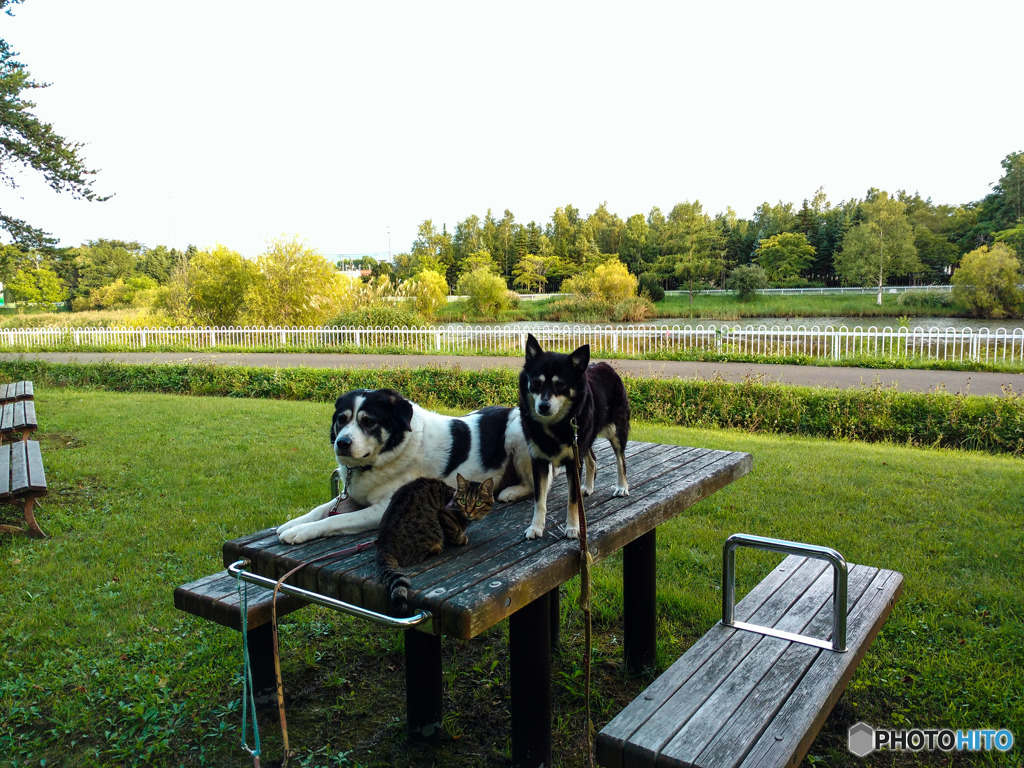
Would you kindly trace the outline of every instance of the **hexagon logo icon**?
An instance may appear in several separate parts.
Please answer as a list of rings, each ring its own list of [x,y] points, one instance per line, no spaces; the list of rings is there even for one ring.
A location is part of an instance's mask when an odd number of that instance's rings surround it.
[[[859,757],[864,757],[874,751],[874,731],[873,727],[863,722],[859,722],[848,729],[848,748],[851,753]]]

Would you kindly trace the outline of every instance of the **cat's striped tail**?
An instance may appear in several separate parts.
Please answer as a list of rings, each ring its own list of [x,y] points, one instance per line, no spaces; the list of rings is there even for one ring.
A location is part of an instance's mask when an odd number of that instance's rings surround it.
[[[399,564],[393,555],[382,553],[378,550],[377,563],[377,580],[385,586],[390,596],[391,614],[397,617],[406,617],[409,612],[409,596],[410,582],[407,575],[398,570]]]

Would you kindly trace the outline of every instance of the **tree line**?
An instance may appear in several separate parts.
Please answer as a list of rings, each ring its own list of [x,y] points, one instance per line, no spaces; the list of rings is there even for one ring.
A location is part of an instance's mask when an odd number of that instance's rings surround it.
[[[973,275],[994,269],[987,262],[998,256],[1003,270],[1018,268],[1024,253],[1024,151],[1002,160],[1003,175],[983,200],[962,205],[941,205],[915,194],[870,189],[864,199],[831,204],[822,189],[798,207],[791,203],[763,204],[746,220],[731,210],[711,216],[698,201],[678,203],[666,214],[658,208],[623,219],[602,204],[587,217],[571,205],[557,208],[546,224],[519,224],[507,209],[502,217],[469,215],[452,230],[425,220],[410,248],[387,263],[370,258],[329,264],[319,253],[298,241],[273,240],[256,259],[247,259],[225,247],[180,249],[114,240],[96,240],[69,249],[38,242],[19,242],[0,248],[0,276],[8,297],[26,304],[67,304],[72,310],[148,307],[176,322],[220,325],[324,322],[345,301],[359,303],[359,296],[407,295],[435,306],[448,291],[491,296],[494,310],[500,309],[508,289],[534,293],[579,288],[602,265],[620,263],[641,287],[680,287],[693,291],[706,286],[728,286],[743,294],[753,287],[849,284],[881,286],[887,282],[949,283],[966,255],[981,250],[986,265],[972,263]],[[354,265],[369,271],[374,285],[361,287],[341,278],[339,269]]]

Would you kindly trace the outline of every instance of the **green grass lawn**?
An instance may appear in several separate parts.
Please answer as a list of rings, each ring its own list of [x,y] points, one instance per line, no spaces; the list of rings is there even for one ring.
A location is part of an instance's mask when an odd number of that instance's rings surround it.
[[[327,438],[330,403],[113,393],[37,387],[37,410],[50,493],[37,514],[48,540],[0,537],[0,764],[20,766],[216,766],[253,764],[241,748],[239,634],[173,610],[173,588],[221,568],[221,542],[278,523],[326,499],[332,463]],[[748,451],[754,456],[753,472],[659,529],[659,663],[665,667],[716,621],[720,610],[721,546],[727,535],[740,531],[834,546],[853,562],[900,570],[906,577],[904,595],[812,748],[807,762],[842,766],[1020,764],[1021,746],[1006,755],[877,755],[862,761],[846,753],[846,728],[861,719],[880,727],[1007,728],[1024,739],[1024,615],[1019,590],[1024,566],[1024,463],[1021,458],[637,424],[634,439]],[[507,630],[502,625],[469,642],[445,640],[446,734],[436,748],[405,745],[402,637],[311,606],[285,618],[282,632],[291,742],[301,766],[382,765],[503,766],[508,764]],[[612,556],[595,570],[595,719],[599,728],[648,682],[622,673],[620,559]],[[582,766],[581,624],[571,583],[562,599],[563,649],[554,661],[555,765]],[[738,585],[747,590],[780,558],[745,550],[739,555]],[[265,765],[281,752],[275,712],[259,715]],[[15,507],[5,507],[0,522],[17,522]]]

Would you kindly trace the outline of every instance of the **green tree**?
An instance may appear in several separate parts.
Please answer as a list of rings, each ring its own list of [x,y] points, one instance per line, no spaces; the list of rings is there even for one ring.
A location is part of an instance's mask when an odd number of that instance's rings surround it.
[[[618,254],[632,272],[637,273],[643,272],[645,267],[645,261],[649,246],[650,227],[643,214],[635,214],[627,219],[621,231]]]
[[[873,190],[861,207],[865,219],[851,228],[844,237],[842,250],[835,259],[835,267],[841,278],[849,284],[875,284],[877,288],[877,304],[882,305],[882,289],[888,277],[895,275],[904,275],[923,269],[914,244],[914,233],[905,213],[905,204],[901,201],[889,198],[887,193]]]
[[[763,268],[771,281],[790,281],[798,277],[814,263],[815,249],[804,234],[795,232],[785,232],[760,241],[756,254],[756,262]]]
[[[994,239],[996,243],[1005,243],[1014,249],[1019,258],[1024,259],[1024,220],[1013,228],[994,233]]]
[[[477,315],[493,318],[497,318],[499,312],[510,307],[512,302],[509,291],[503,279],[493,271],[485,267],[479,267],[474,270],[463,274],[458,283],[457,288],[458,294],[468,296],[468,304],[470,311]]]
[[[24,265],[6,284],[5,288],[18,303],[33,304],[46,304],[55,305],[67,299],[69,294],[66,284],[59,278],[53,270],[45,266],[37,266],[29,263]]]
[[[1008,316],[1019,317],[1024,313],[1024,293],[1020,288],[1023,278],[1021,261],[1006,243],[997,243],[992,246],[982,246],[965,255],[959,268],[953,273],[952,278],[954,300],[977,318],[999,318]]]
[[[342,276],[319,252],[296,239],[286,240],[282,238],[268,242],[267,250],[256,258],[256,273],[246,293],[244,318],[251,324],[271,326],[319,326],[336,315],[346,289]]]
[[[767,287],[769,283],[768,276],[762,267],[755,264],[748,264],[738,266],[730,272],[726,285],[728,289],[735,291],[740,301],[750,301],[756,296],[757,292]]]
[[[546,274],[548,267],[547,259],[537,254],[526,253],[518,260],[513,270],[513,285],[521,288],[528,292],[541,293],[547,282]]]
[[[0,39],[0,183],[12,188],[18,187],[15,166],[41,173],[48,186],[59,193],[70,193],[73,198],[99,202],[108,198],[98,196],[92,188],[96,171],[88,169],[80,155],[83,144],[69,141],[57,133],[52,125],[42,121],[32,113],[37,104],[24,97],[27,91],[48,87],[34,80],[25,66],[16,60],[17,53],[11,49],[7,41]],[[0,210],[0,229],[6,230],[16,242],[36,247],[49,247],[57,242],[45,232],[5,210]],[[12,16],[11,6],[22,0],[0,0],[0,9]]]
[[[246,295],[257,276],[257,267],[237,252],[219,244],[212,249],[197,251],[188,262],[187,288],[189,308],[188,316],[200,324],[213,327],[226,327],[238,324],[245,309]]]

